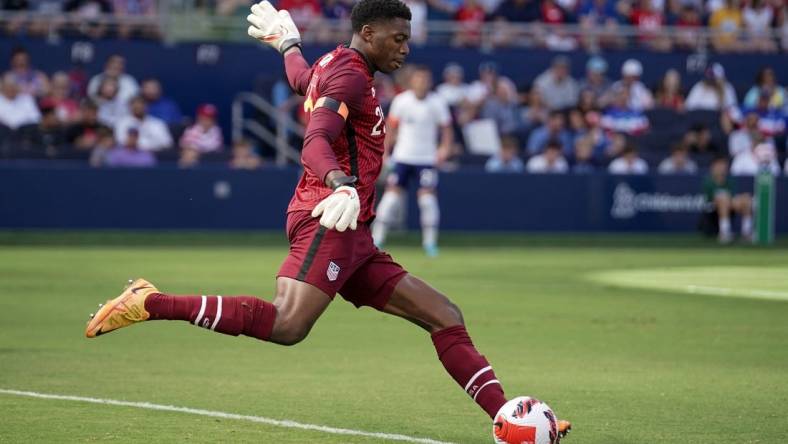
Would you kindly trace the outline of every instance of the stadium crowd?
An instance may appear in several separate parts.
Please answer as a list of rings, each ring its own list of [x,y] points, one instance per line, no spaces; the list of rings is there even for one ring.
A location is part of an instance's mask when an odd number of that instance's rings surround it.
[[[457,63],[446,66],[435,90],[451,107],[458,142],[444,167],[483,165],[490,172],[502,171],[540,173],[607,171],[616,174],[641,174],[651,171],[669,174],[693,174],[719,156],[730,156],[732,174],[754,174],[765,161],[776,175],[780,172],[779,159],[785,147],[787,94],[770,67],[763,68],[753,83],[740,97],[726,78],[724,67],[715,63],[708,67],[702,80],[693,85],[684,85],[678,71],[668,70],[653,90],[640,80],[644,68],[637,59],[626,60],[618,74],[609,72],[606,60],[597,56],[588,59],[583,79],[572,78],[569,58],[559,55],[536,79],[511,79],[499,74],[495,63],[481,63],[477,80],[467,83],[463,70]],[[115,54],[106,60],[103,71],[90,76],[79,70],[44,73],[36,69],[27,51],[19,47],[12,55],[0,83],[0,157],[14,159],[81,159],[95,166],[150,166],[158,163],[175,164],[183,168],[226,162],[237,168],[258,168],[264,161],[249,141],[239,140],[228,149],[217,119],[219,110],[208,102],[185,116],[157,79],[136,79],[126,72],[124,57]],[[378,76],[377,94],[385,108],[395,95],[407,87],[408,67],[392,77]],[[481,138],[488,147],[500,147],[492,156],[480,154],[472,142]],[[296,115],[298,98],[283,100]]]
[[[412,13],[413,42],[424,43],[435,28],[428,25],[430,21],[455,22],[450,31],[452,43],[459,46],[480,46],[486,33],[490,35],[485,44],[496,46],[519,45],[537,45],[556,50],[571,50],[579,47],[612,49],[632,45],[656,51],[697,49],[701,29],[710,30],[710,47],[721,52],[752,51],[768,53],[788,49],[788,3],[783,0],[407,0]],[[36,13],[15,15],[4,24],[6,34],[50,34],[54,32],[74,33],[95,38],[110,35],[124,37],[161,37],[157,16],[161,9],[175,8],[172,13],[201,13],[218,16],[246,16],[251,0],[195,0],[164,3],[151,0],[0,0],[0,8],[6,12]],[[339,38],[328,24],[330,20],[347,20],[354,2],[350,0],[280,0],[274,3],[280,8],[288,9],[306,41],[333,42]],[[677,27],[675,32],[667,32],[665,26]],[[576,25],[567,29],[552,25]],[[528,30],[515,25],[530,24]],[[119,26],[107,26],[115,20]],[[624,27],[632,31],[622,33]]]

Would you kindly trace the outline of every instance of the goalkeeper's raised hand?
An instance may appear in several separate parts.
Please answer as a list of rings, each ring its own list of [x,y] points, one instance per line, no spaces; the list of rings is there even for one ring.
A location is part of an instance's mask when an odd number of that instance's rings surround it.
[[[301,42],[301,36],[289,13],[285,10],[278,11],[266,0],[256,4],[251,7],[251,14],[246,18],[250,24],[248,30],[248,34],[252,37],[272,47],[283,54],[289,49],[295,46],[300,46]]]

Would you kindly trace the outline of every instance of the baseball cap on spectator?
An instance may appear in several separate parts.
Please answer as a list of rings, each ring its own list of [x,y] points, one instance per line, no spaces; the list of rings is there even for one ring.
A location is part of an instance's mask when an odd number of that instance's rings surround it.
[[[569,67],[571,64],[570,60],[567,56],[561,55],[557,55],[559,56],[554,57],[551,63],[551,66],[555,67],[556,66],[560,66]]]
[[[606,61],[602,58],[598,56],[594,56],[588,60],[586,66],[586,70],[590,72],[600,73],[604,73],[608,70],[608,65]]]
[[[642,64],[638,60],[634,59],[627,59],[622,66],[621,72],[622,76],[627,76],[638,77],[642,75],[643,69]]]
[[[713,63],[706,71],[706,76],[711,79],[719,80],[725,78],[725,71],[722,65],[718,63]]]
[[[490,61],[486,62],[484,62],[479,65],[479,73],[481,74],[487,72],[497,73],[498,71],[498,67],[497,63]]]
[[[216,118],[218,112],[215,106],[211,104],[201,104],[197,109],[197,116],[200,117]]]
[[[450,75],[456,75],[462,77],[464,74],[464,69],[458,64],[453,62],[446,65],[443,71],[443,76]],[[481,71],[481,66],[480,69]]]
[[[38,106],[42,113],[46,113],[49,112],[54,111],[57,106],[53,98],[43,98],[43,99],[39,101]]]

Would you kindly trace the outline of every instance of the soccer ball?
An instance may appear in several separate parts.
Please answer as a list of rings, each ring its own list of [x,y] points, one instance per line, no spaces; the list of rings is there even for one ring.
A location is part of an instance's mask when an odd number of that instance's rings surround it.
[[[558,434],[556,417],[548,405],[532,397],[522,396],[511,399],[502,406],[493,421],[493,436],[495,444],[558,444]]]

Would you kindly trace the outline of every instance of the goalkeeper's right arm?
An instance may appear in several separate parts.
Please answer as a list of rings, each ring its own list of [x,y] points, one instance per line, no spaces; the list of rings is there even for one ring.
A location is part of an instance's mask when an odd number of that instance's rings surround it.
[[[259,41],[274,48],[284,56],[285,62],[285,68],[289,84],[294,91],[301,95],[305,95],[311,75],[310,67],[300,52],[301,39],[299,31],[286,10],[277,11],[268,1],[265,0],[251,7],[251,13],[247,18],[249,23],[248,34]]]

